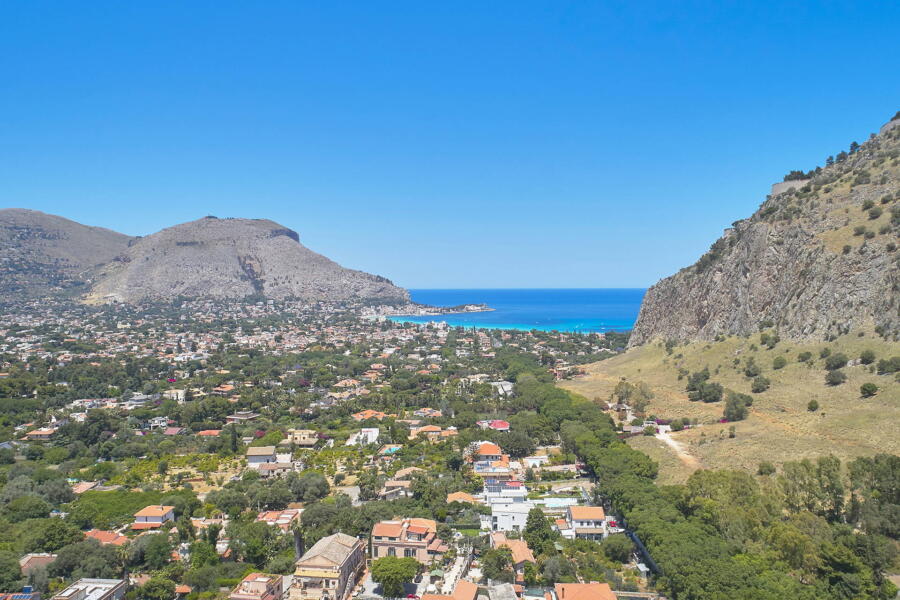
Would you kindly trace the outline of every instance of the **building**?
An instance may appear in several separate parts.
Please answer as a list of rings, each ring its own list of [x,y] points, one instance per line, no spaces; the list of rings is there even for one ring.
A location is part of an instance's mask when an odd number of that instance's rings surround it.
[[[19,564],[22,574],[26,575],[32,570],[39,567],[46,567],[56,560],[57,556],[56,554],[46,553],[31,553],[23,555],[19,560]]]
[[[411,481],[407,480],[389,480],[384,483],[383,488],[379,491],[379,495],[382,499],[389,500],[394,500],[400,498],[412,497]]]
[[[528,500],[527,496],[528,492],[526,487],[521,481],[505,479],[492,479],[486,479],[484,483],[483,494],[484,499],[487,504],[499,504],[523,502]]]
[[[279,510],[265,511],[258,514],[256,521],[265,523],[271,526],[276,526],[283,531],[288,531],[295,522],[299,524],[300,517],[303,511],[300,509],[286,509],[284,510]]]
[[[226,424],[241,424],[252,421],[257,419],[260,415],[251,411],[239,411],[235,413],[226,417]]]
[[[362,541],[354,537],[342,533],[338,533],[318,540],[295,564],[294,579],[289,594],[290,600],[346,600],[361,576],[365,566],[365,547]]]
[[[452,594],[448,595],[442,594],[426,594],[421,597],[421,600],[476,600],[478,597],[478,585],[472,582],[460,579],[456,584]]]
[[[512,556],[512,565],[516,575],[516,583],[520,584],[524,584],[524,575],[525,565],[529,563],[536,564],[535,558],[527,543],[521,539],[508,539],[504,533],[499,531],[491,534],[490,538],[491,548],[497,548],[506,547],[510,549]]]
[[[345,444],[349,446],[358,445],[362,445],[362,446],[376,443],[380,434],[379,428],[363,428],[358,432],[352,434]]]
[[[448,494],[446,498],[447,505],[453,502],[455,502],[474,504],[478,501],[470,494],[461,491]]]
[[[129,542],[129,538],[114,531],[92,529],[86,532],[85,533],[85,537],[97,540],[102,545],[109,545],[122,546]]]
[[[534,506],[531,502],[516,502],[512,503],[497,503],[491,505],[491,515],[481,515],[481,525],[482,529],[487,529],[491,531],[523,531],[526,525],[528,514]]]
[[[315,430],[301,429],[289,429],[287,432],[287,436],[283,443],[292,444],[306,448],[314,447],[319,441],[318,434]]]
[[[246,455],[248,467],[258,470],[261,465],[275,463],[277,462],[276,449],[274,446],[261,446],[257,447],[251,447],[247,448]]]
[[[150,505],[134,514],[135,520],[131,527],[134,530],[142,530],[159,528],[165,523],[169,521],[174,521],[174,506],[158,505]]]
[[[603,507],[581,506],[568,506],[564,523],[558,523],[558,527],[562,536],[567,539],[575,539],[602,540],[608,533],[605,513]]]
[[[503,455],[501,448],[495,443],[487,441],[482,441],[473,443],[472,458],[473,462],[490,462],[499,461],[502,459]]]
[[[553,591],[548,594],[551,600],[616,600],[616,597],[608,583],[556,583]]]
[[[280,575],[274,575],[259,573],[250,573],[236,586],[229,595],[229,600],[282,600],[284,594],[283,585],[283,577]]]
[[[388,556],[407,557],[413,558],[426,565],[441,558],[448,548],[447,544],[437,536],[437,525],[434,520],[419,518],[411,518],[402,520],[384,521],[375,524],[372,531],[372,559]]]
[[[0,592],[0,600],[41,600],[41,592],[34,590],[33,586],[24,586],[21,591],[17,592],[6,593]]]
[[[121,600],[127,591],[128,585],[125,580],[117,579],[108,579],[82,578],[77,581],[52,597],[52,600]]]

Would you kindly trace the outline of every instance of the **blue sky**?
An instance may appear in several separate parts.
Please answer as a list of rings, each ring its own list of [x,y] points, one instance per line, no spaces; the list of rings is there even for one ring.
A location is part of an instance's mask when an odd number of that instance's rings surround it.
[[[351,267],[382,274],[407,287],[644,287],[694,261],[732,221],[752,214],[772,183],[793,168],[811,168],[855,140],[862,141],[900,108],[900,2],[519,2],[19,2],[0,5],[0,206],[33,208],[140,236],[206,214],[270,218],[299,231],[305,245]]]

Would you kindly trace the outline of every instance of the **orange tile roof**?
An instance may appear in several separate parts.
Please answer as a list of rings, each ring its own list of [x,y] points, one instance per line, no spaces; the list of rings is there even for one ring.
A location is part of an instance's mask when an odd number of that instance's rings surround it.
[[[163,517],[169,512],[174,510],[175,506],[161,505],[150,505],[133,514],[136,517]]]
[[[128,543],[129,539],[125,536],[119,534],[113,531],[93,529],[85,532],[85,537],[95,539],[102,545],[111,545],[120,546]]]
[[[605,519],[605,512],[602,507],[584,506],[570,506],[569,511],[572,519],[579,520],[601,520]]]
[[[477,454],[482,455],[501,455],[501,448],[496,444],[489,442],[485,442],[478,447]]]
[[[382,521],[374,525],[372,532],[373,536],[397,538],[400,536],[403,528],[402,522],[392,521]]]
[[[555,589],[557,600],[616,600],[616,597],[607,583],[556,583]]]
[[[459,580],[456,585],[452,595],[453,600],[475,600],[478,595],[478,586],[474,583],[463,580]]]
[[[476,502],[474,497],[467,493],[459,491],[461,492],[455,492],[447,495],[446,501],[448,504],[452,502],[459,502],[470,503],[474,504]]]

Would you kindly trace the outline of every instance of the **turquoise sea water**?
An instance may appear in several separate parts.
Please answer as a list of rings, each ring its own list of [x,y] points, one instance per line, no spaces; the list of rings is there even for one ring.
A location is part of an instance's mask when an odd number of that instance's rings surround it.
[[[455,306],[463,304],[484,303],[496,310],[490,312],[453,314],[434,316],[403,316],[391,317],[393,321],[425,323],[441,320],[453,326],[500,329],[589,332],[621,331],[632,329],[646,289],[599,288],[593,289],[410,289],[413,301],[434,306]]]

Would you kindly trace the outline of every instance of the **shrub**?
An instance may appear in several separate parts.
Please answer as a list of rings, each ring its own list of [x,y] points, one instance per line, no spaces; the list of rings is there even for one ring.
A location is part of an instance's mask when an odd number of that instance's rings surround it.
[[[813,412],[817,411],[819,407],[818,403],[815,399],[811,399],[807,405],[807,409],[809,412]]]
[[[870,199],[868,199],[863,202],[862,206],[862,210],[864,211],[868,211],[870,209],[874,206],[874,201]]]
[[[900,371],[900,357],[891,357],[893,358],[879,360],[877,366],[877,372],[880,374],[891,374]]]
[[[850,253],[852,249],[853,248],[849,245],[844,245],[842,249],[842,253],[845,255]]]
[[[699,400],[708,403],[717,402],[722,399],[723,391],[721,384],[709,382],[703,382],[693,391],[689,392],[689,399],[693,401]]]
[[[825,378],[826,384],[833,386],[839,385],[845,382],[847,378],[845,374],[841,370],[837,369],[828,371]]]
[[[862,384],[860,389],[861,397],[868,398],[874,396],[878,392],[878,388],[876,384],[869,382]]]
[[[787,362],[784,356],[777,356],[773,361],[773,369],[778,370],[786,366]]]
[[[764,461],[759,464],[757,474],[761,476],[767,476],[775,473],[776,471],[775,467],[770,461]]]
[[[805,351],[798,354],[797,358],[798,362],[805,362],[809,361],[812,357],[812,353],[807,351]]]
[[[744,370],[744,374],[749,378],[760,376],[761,370],[752,357],[747,359],[746,365]]]
[[[854,227],[853,234],[855,236],[860,236],[865,234],[866,232],[866,227],[861,225],[859,226]]]
[[[828,357],[825,361],[825,368],[828,370],[836,370],[842,368],[847,365],[849,359],[845,354],[841,353],[837,353]]]
[[[872,207],[868,212],[868,216],[870,220],[874,220],[879,218],[883,213],[883,209],[880,207]]]
[[[831,353],[831,349],[827,347],[826,347],[821,350],[819,354],[820,358],[827,358]]]
[[[769,389],[770,385],[770,380],[760,375],[754,378],[751,384],[751,391],[754,393],[761,393]]]
[[[876,357],[875,353],[872,350],[868,349],[863,351],[862,351],[860,355],[860,359],[861,363],[866,365],[871,364],[875,361]]]
[[[739,421],[745,419],[748,413],[747,405],[741,394],[730,393],[726,401],[723,413],[723,416],[729,421]]]

